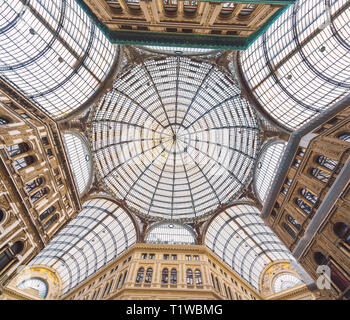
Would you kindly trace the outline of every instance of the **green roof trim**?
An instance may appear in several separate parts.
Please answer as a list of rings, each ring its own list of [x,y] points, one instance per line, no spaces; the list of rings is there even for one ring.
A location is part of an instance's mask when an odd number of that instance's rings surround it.
[[[226,2],[273,3],[284,4],[286,5],[277,11],[263,24],[259,30],[255,31],[252,35],[245,37],[226,35],[191,34],[164,32],[156,32],[133,30],[112,30],[102,23],[83,0],[76,0],[76,1],[101,31],[112,43],[128,45],[155,46],[185,47],[214,49],[227,50],[246,50],[259,36],[263,34],[268,27],[295,1],[271,0],[254,1],[252,0],[235,1],[209,0],[211,1]]]

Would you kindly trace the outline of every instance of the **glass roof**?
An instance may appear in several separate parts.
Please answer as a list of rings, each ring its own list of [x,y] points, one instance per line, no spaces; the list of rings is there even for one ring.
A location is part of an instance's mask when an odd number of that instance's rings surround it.
[[[116,47],[109,42],[74,0],[57,1],[43,0],[34,0],[30,1],[0,1],[0,75],[16,87],[27,97],[35,102],[42,109],[53,117],[58,117],[68,113],[81,105],[97,90],[104,79],[114,59]]]
[[[141,215],[158,219],[185,219],[189,220],[212,213],[219,205],[233,200],[247,184],[251,176],[260,143],[258,135],[260,130],[254,112],[246,100],[242,98],[240,90],[229,75],[219,70],[210,63],[185,57],[164,56],[146,60],[141,64],[127,68],[116,80],[111,91],[105,96],[95,111],[91,121],[93,125],[91,136],[92,148],[99,179],[104,183],[107,190],[120,199],[126,200],[127,204]]]
[[[195,235],[191,229],[187,226],[182,225],[175,223],[158,223],[152,226],[150,230],[147,234],[145,238],[145,242],[150,243],[176,244],[194,244],[196,243],[195,239]]]
[[[83,206],[83,210],[54,237],[49,243],[30,263],[31,266],[37,264],[49,266],[56,270],[60,276],[63,284],[63,293],[67,292],[118,256],[130,247],[136,242],[136,231],[131,218],[125,211],[112,201],[104,199],[95,199],[84,202]]]
[[[277,275],[273,281],[273,292],[276,293],[285,290],[303,283],[301,279],[299,279],[296,275],[289,273],[282,273],[278,275]]]
[[[82,194],[88,186],[89,182],[91,181],[92,175],[92,163],[90,157],[90,153],[86,144],[82,139],[81,135],[74,133],[68,133],[63,135],[63,139],[71,168],[73,173],[74,179],[79,193]]]
[[[255,96],[269,115],[287,129],[294,130],[316,116],[323,110],[327,109],[343,96],[349,92],[350,84],[350,2],[346,0],[299,0],[280,16],[268,29],[264,34],[245,51],[241,52],[241,59],[243,72]]]
[[[274,233],[263,221],[260,217],[260,212],[256,207],[245,204],[238,204],[227,209],[215,217],[209,226],[205,236],[205,245],[217,255],[243,278],[247,281],[255,288],[259,291],[259,278],[265,266],[272,262],[280,260],[295,260],[290,252]]]
[[[144,49],[148,51],[159,53],[169,54],[182,55],[206,55],[216,53],[219,51],[217,50],[202,48],[181,47],[156,46],[141,46],[140,49]]]
[[[260,201],[263,203],[265,202],[268,192],[271,186],[276,174],[284,152],[286,146],[285,142],[277,141],[267,143],[263,146],[261,154],[257,163],[257,167],[256,168],[254,186]]]

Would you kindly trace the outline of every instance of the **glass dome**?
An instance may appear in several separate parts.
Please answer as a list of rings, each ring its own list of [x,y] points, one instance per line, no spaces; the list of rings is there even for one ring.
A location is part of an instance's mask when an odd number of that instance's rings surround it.
[[[300,284],[302,283],[301,279],[299,279],[296,275],[289,273],[282,273],[278,275],[277,275],[273,281],[273,292],[276,293],[290,288]]]
[[[189,227],[174,223],[159,223],[152,226],[145,239],[145,242],[150,243],[175,244],[196,244],[194,232]]]
[[[260,144],[258,123],[254,112],[230,76],[209,63],[185,57],[164,56],[157,58],[151,58],[136,66],[129,67],[117,78],[111,91],[104,97],[91,118],[92,124],[91,138],[93,154],[99,178],[105,185],[106,189],[121,200],[125,200],[131,209],[142,216],[163,219],[188,221],[213,212],[219,205],[233,200],[247,184],[250,178]]]

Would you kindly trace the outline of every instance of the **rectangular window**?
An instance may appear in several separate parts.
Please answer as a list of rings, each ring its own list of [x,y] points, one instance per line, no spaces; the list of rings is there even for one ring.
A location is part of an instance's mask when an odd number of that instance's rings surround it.
[[[172,255],[172,260],[177,260],[177,255]]]
[[[186,255],[185,258],[188,262],[189,261],[191,260],[191,256],[190,255]]]
[[[153,253],[149,255],[149,259],[154,259],[155,257],[155,253],[154,255]]]
[[[168,260],[169,258],[169,254],[164,254],[163,257],[164,260]]]
[[[142,259],[147,259],[147,254],[146,253],[142,253],[141,256]]]

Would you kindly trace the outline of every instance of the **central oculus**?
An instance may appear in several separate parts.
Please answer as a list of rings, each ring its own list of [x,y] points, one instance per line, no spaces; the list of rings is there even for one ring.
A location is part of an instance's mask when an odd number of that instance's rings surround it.
[[[104,186],[104,190],[120,200],[124,200],[127,207],[138,215],[155,220],[179,220],[187,222],[210,216],[220,204],[230,203],[236,199],[249,182],[259,146],[259,126],[254,112],[247,101],[241,95],[240,90],[229,73],[218,69],[208,61],[176,56],[148,58],[139,64],[126,66],[114,82],[112,90],[105,95],[90,117],[92,125],[91,136],[91,146],[98,178]]]

